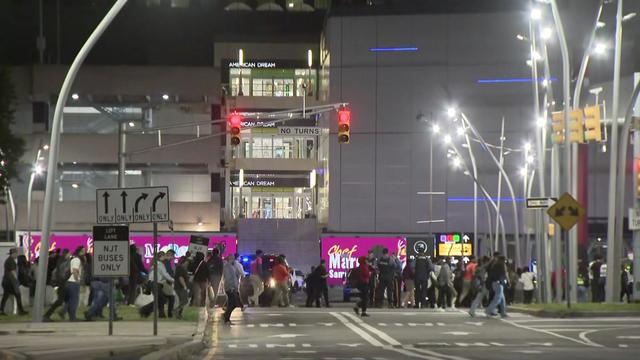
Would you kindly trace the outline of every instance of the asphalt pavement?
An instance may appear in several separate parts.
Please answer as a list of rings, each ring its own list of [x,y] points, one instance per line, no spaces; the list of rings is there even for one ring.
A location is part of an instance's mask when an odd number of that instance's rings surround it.
[[[250,308],[243,312],[237,309],[231,318],[235,325],[229,326],[222,323],[221,309],[216,312],[207,334],[207,348],[193,359],[270,359],[329,360],[348,359],[369,360],[416,359],[439,360],[492,359],[597,359],[636,360],[640,351],[640,317],[580,319],[543,319],[513,312],[508,319],[490,318],[480,315],[472,318],[463,310],[440,312],[429,310],[397,309],[371,309],[369,318],[359,318],[347,304],[337,304],[330,308]]]

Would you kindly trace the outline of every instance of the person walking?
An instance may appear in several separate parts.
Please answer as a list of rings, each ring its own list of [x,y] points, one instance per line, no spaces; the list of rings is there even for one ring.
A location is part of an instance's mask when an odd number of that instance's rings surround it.
[[[368,257],[362,256],[358,258],[359,266],[353,270],[356,272],[353,275],[355,282],[360,294],[360,300],[353,309],[356,314],[362,317],[368,317],[367,311],[367,307],[369,300],[370,283],[371,273],[367,260]]]
[[[484,299],[489,293],[488,287],[486,285],[487,269],[491,262],[490,258],[487,256],[483,256],[477,266],[475,271],[474,271],[472,283],[472,288],[476,293],[475,297],[471,304],[469,312],[468,312],[471,317],[475,317],[475,312],[477,308],[481,305]]]
[[[287,268],[284,263],[284,259],[280,256],[275,259],[276,263],[272,271],[272,276],[274,280],[275,284],[274,293],[271,306],[289,307],[288,282],[289,276],[289,272]]]
[[[191,261],[189,257],[183,256],[179,261],[177,268],[176,266],[174,281],[174,290],[177,296],[178,300],[178,305],[175,310],[176,319],[181,319],[183,318],[182,314],[184,309],[188,302],[188,298],[189,278],[188,269]]]
[[[602,257],[597,254],[594,260],[590,267],[591,279],[592,302],[602,302],[604,298],[604,283],[606,279],[601,276],[602,264],[603,266]]]
[[[386,295],[387,305],[389,308],[393,308],[393,295],[394,289],[393,285],[394,275],[394,268],[390,257],[388,253],[389,252],[387,248],[383,248],[382,255],[378,261],[379,283],[376,302],[376,306],[382,306]]]
[[[494,294],[491,302],[485,312],[487,316],[497,316],[496,309],[500,305],[500,314],[502,318],[507,317],[506,308],[506,302],[504,292],[505,287],[509,285],[507,275],[506,260],[503,255],[499,255],[494,263],[493,262],[488,270],[487,278],[487,282],[492,287]]]
[[[413,307],[416,306],[415,293],[415,273],[413,268],[414,262],[409,260],[402,271],[402,279],[404,283],[404,289],[405,287],[404,295],[401,302],[400,306],[404,308],[409,306]]]
[[[536,278],[534,273],[526,267],[521,269],[521,274],[519,280],[523,287],[524,304],[531,304],[533,296],[535,289],[535,284]]]
[[[437,276],[438,298],[437,304],[440,311],[446,311],[446,308],[451,308],[452,297],[451,288],[453,287],[452,280],[453,274],[452,276],[451,268],[446,259],[440,259],[437,263],[441,266]]]
[[[470,305],[471,301],[470,301],[473,296],[472,287],[473,275],[477,267],[477,262],[475,256],[471,256],[464,270],[463,280],[462,285],[462,291],[459,297],[459,304],[463,306]]]
[[[463,261],[458,261],[454,270],[453,269],[452,296],[452,304],[451,304],[454,309],[460,305],[461,295],[463,291],[464,281],[464,276],[465,272],[463,266],[464,265]]]
[[[632,303],[633,285],[633,280],[632,276],[624,263],[621,267],[621,277],[620,281],[621,281],[620,301],[623,302],[624,297],[627,296],[627,303]]]
[[[163,287],[163,291],[167,301],[167,314],[169,318],[173,318],[173,311],[175,304],[175,293],[173,289],[173,282]],[[175,276],[174,263],[175,265],[175,251],[171,249],[166,252],[163,262],[168,275],[172,278],[176,277]]]
[[[164,264],[165,257],[165,253],[161,251],[157,253],[157,287],[158,299],[153,299],[158,302],[158,318],[166,318],[164,306],[167,301],[166,291],[162,288],[168,287],[172,287],[174,280],[168,273]],[[151,283],[155,286],[156,282],[154,273],[155,274],[154,266],[153,263],[149,272],[149,279]]]
[[[305,292],[307,296],[305,303],[305,307],[312,307],[313,303],[319,296],[319,274],[316,270],[316,266],[312,266],[310,271],[305,278]]]
[[[209,285],[209,271],[204,258],[204,254],[200,252],[195,254],[194,260],[195,268],[193,272],[192,297],[193,306],[202,307],[206,305],[207,289]]]
[[[130,263],[129,284],[127,298],[127,302],[129,306],[135,307],[135,301],[138,295],[139,291],[139,286],[143,277],[146,277],[147,273],[142,260],[142,256],[140,254],[138,249],[135,244],[131,244],[129,249],[130,253]]]
[[[236,307],[242,306],[239,293],[240,282],[244,274],[242,267],[237,261],[235,255],[229,255],[226,262],[223,266],[224,289],[227,296],[227,305],[223,316],[224,324],[233,325],[230,318],[233,311]]]
[[[85,255],[85,248],[81,246],[75,249],[74,255],[71,259],[70,264],[70,275],[67,281],[67,289],[68,307],[67,309],[70,321],[77,321],[76,313],[79,305],[80,295],[80,289],[83,277],[83,267],[81,258]]]
[[[33,272],[30,264],[25,255],[21,255],[17,257],[17,271],[18,285],[26,288],[29,290],[27,294],[28,303],[32,303],[32,299],[34,295],[35,287],[35,277],[33,277]]]
[[[414,280],[415,282],[415,308],[420,308],[418,307],[427,308],[427,294],[429,282],[429,279],[433,270],[433,266],[429,257],[425,250],[416,255],[415,264]]]
[[[64,249],[59,257],[53,257],[53,259],[57,259],[57,264],[54,264],[54,267],[51,273],[51,282],[56,288],[57,299],[49,308],[43,316],[43,322],[51,322],[51,316],[58,307],[63,306],[67,298],[67,282],[70,275],[70,267],[71,257],[68,249]],[[60,317],[64,318],[64,312],[62,312]]]
[[[328,285],[327,281],[328,277],[328,274],[326,266],[326,262],[323,258],[317,268],[319,271],[319,279],[318,283],[319,287],[319,292],[322,296],[326,307],[330,307],[328,291]],[[316,299],[316,306],[320,308],[320,295]]]
[[[218,248],[214,248],[211,252],[206,264],[207,264],[209,276],[209,285],[208,289],[209,301],[209,307],[212,308],[216,305],[215,300],[218,293],[220,282],[222,278],[223,266],[223,261],[221,257],[220,252]]]
[[[17,249],[13,248],[9,250],[9,257],[5,260],[4,267],[4,274],[2,280],[3,296],[0,305],[0,315],[7,315],[4,310],[6,303],[11,295],[14,296],[18,310],[19,315],[26,315],[27,313],[23,308],[19,287],[17,263],[16,264],[17,254]]]
[[[250,275],[249,279],[253,290],[253,295],[249,297],[249,306],[259,306],[259,296],[263,293],[264,289],[263,259],[263,254],[262,250],[257,249],[255,253],[257,257],[250,263]]]
[[[104,308],[108,303],[109,299],[109,282],[107,278],[102,278],[92,277],[90,283],[91,288],[93,295],[93,300],[91,305],[88,310],[84,312],[84,316],[87,321],[94,321],[96,317],[102,318],[102,312]],[[114,306],[113,313],[113,318],[115,322],[123,319],[116,314]]]
[[[583,260],[579,260],[578,265],[578,271],[576,283],[577,287],[577,301],[580,303],[584,303],[588,302],[588,297],[590,282],[589,270],[587,266]]]

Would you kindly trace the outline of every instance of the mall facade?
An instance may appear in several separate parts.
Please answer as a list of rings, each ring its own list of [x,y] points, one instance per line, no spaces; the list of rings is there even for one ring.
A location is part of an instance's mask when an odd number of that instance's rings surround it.
[[[320,234],[381,234],[404,235],[446,232],[473,232],[472,180],[462,171],[451,166],[441,135],[432,135],[425,119],[454,135],[458,125],[446,119],[446,108],[454,106],[464,112],[490,143],[497,144],[503,118],[507,148],[522,148],[535,124],[531,114],[531,72],[526,64],[529,46],[515,37],[529,28],[523,7],[496,7],[485,11],[440,13],[400,11],[394,14],[345,9],[328,14],[323,2],[295,1],[297,11],[270,11],[228,3],[221,24],[238,29],[207,36],[203,18],[209,12],[187,6],[149,12],[158,23],[170,14],[184,27],[194,18],[198,42],[191,43],[176,30],[166,41],[184,54],[184,58],[157,42],[144,60],[122,52],[122,60],[113,55],[119,47],[113,40],[95,51],[110,60],[89,59],[79,72],[64,112],[53,227],[54,231],[87,231],[95,222],[95,189],[117,186],[118,128],[126,128],[126,187],[165,185],[170,189],[172,232],[224,232],[237,234],[239,251],[245,255],[257,249],[290,255],[296,265],[307,266],[318,261]],[[37,152],[48,143],[53,109],[67,66],[44,61],[41,65],[19,61],[11,68],[17,95],[15,131],[27,141],[22,178],[12,186],[17,212],[15,230],[40,229],[44,174],[35,174],[31,222],[26,219],[30,171],[46,167],[47,151]],[[312,116],[297,116],[276,124],[259,119],[267,113],[349,102],[352,115],[350,144],[338,144],[336,110]],[[596,166],[588,176],[587,205],[590,218],[606,217],[606,193],[598,190],[607,183],[606,169]],[[519,172],[523,159],[516,150],[505,158],[505,168],[511,175],[521,222],[528,217],[522,206],[523,187]],[[475,150],[482,183],[492,195],[497,193],[497,169],[479,146]],[[234,112],[244,117],[240,145],[231,146],[225,119]],[[513,233],[514,217],[510,207],[511,195],[504,186],[500,199],[507,233]],[[483,203],[479,205],[478,237],[486,237],[490,230]],[[592,145],[588,150],[588,161],[604,165],[609,156]],[[559,50],[551,45],[552,75],[559,74]],[[275,19],[281,20],[281,27],[255,31]],[[587,15],[573,3],[572,19]],[[131,231],[150,231],[151,225],[136,224]],[[255,28],[240,29],[244,21],[253,21]],[[632,86],[627,71],[622,91]],[[577,40],[581,24],[569,36]],[[595,101],[586,92],[583,103]],[[160,231],[170,231],[168,224],[161,224]],[[72,50],[62,60],[70,61]]]

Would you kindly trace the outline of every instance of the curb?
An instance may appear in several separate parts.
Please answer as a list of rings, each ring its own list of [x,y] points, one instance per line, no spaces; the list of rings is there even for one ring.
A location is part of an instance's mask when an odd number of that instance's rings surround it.
[[[512,310],[534,316],[544,318],[592,318],[601,317],[605,318],[634,317],[640,317],[640,312],[593,312],[575,311],[568,309],[565,311],[558,312],[554,311],[539,310],[535,310],[517,307],[508,307]]]
[[[9,360],[27,360],[27,356],[24,355],[20,353],[8,350],[0,350],[0,359]]]
[[[205,349],[205,341],[204,337],[205,333],[205,329],[208,322],[209,315],[206,306],[200,310],[196,331],[194,335],[193,334],[194,339],[186,343],[181,344],[168,349],[159,350],[145,355],[140,358],[140,360],[179,360],[184,359]]]

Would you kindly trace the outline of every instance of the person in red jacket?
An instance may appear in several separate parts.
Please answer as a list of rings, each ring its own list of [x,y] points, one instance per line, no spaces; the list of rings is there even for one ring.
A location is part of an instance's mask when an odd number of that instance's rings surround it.
[[[357,276],[358,280],[357,287],[359,291],[361,300],[358,302],[356,307],[354,307],[354,312],[358,315],[365,317],[369,316],[366,312],[367,308],[367,304],[369,299],[369,283],[371,275],[367,262],[366,256],[362,256],[358,258],[359,266],[353,271],[357,271]]]
[[[289,271],[282,258],[278,257],[276,260],[276,264],[272,271],[272,276],[275,282],[275,292],[273,296],[272,302],[272,306],[276,306],[289,307],[288,281],[289,279]]]

